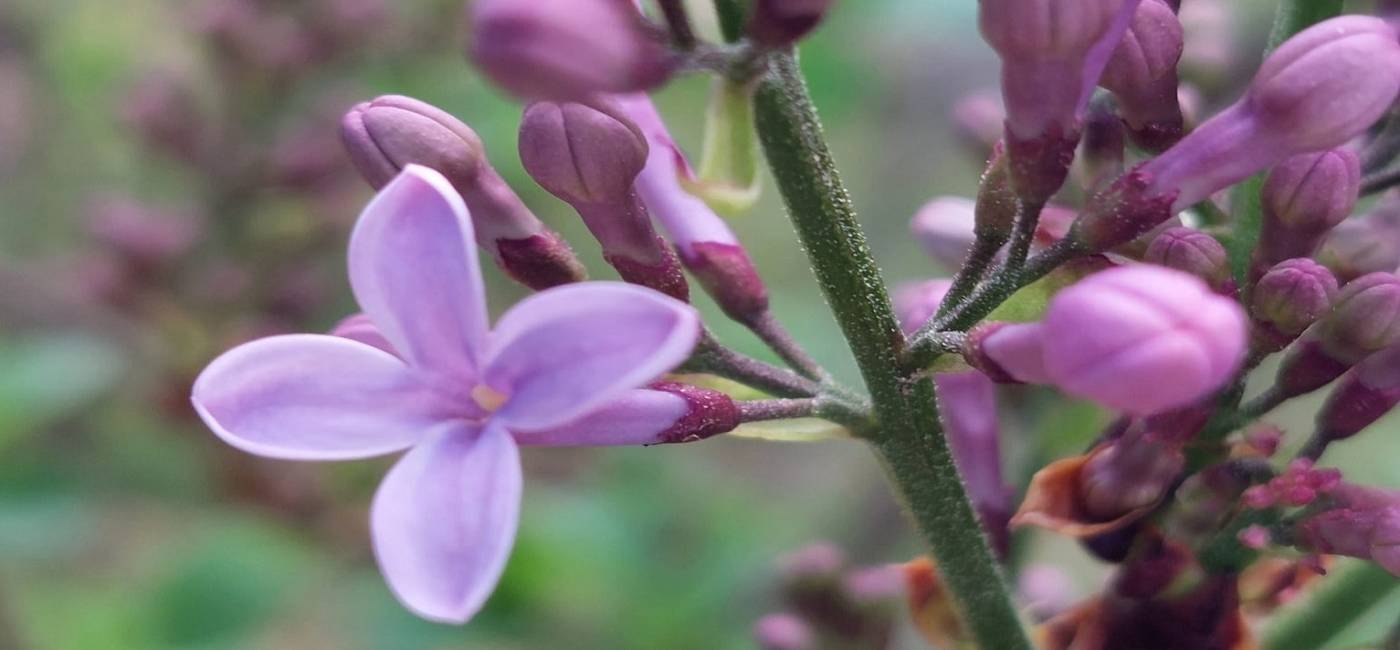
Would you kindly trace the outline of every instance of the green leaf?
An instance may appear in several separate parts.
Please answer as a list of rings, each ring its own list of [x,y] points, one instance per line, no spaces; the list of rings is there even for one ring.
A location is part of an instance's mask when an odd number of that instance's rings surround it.
[[[0,342],[0,447],[24,435],[40,430],[95,400],[115,385],[124,370],[124,361],[119,352],[109,343],[82,334],[59,334],[40,338]]]
[[[1076,260],[1061,266],[1040,279],[1020,289],[989,314],[985,320],[990,321],[1017,322],[1033,322],[1041,319],[1051,298],[1063,289],[1077,282],[1084,277],[1103,269],[1103,262],[1099,257],[1083,260]]]

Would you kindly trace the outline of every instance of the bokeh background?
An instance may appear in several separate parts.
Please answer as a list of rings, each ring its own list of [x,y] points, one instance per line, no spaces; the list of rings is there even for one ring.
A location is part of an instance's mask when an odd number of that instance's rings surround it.
[[[324,331],[354,308],[342,270],[346,230],[370,194],[339,150],[337,117],[355,102],[388,92],[415,96],[459,115],[483,136],[495,165],[540,216],[567,235],[598,277],[612,277],[574,214],[527,180],[514,149],[520,107],[484,84],[461,56],[461,0],[0,0],[0,650],[564,648],[668,649],[752,648],[750,627],[762,614],[779,609],[777,559],[818,539],[836,542],[859,564],[902,563],[920,550],[869,453],[855,442],[787,443],[725,437],[700,444],[639,449],[526,451],[526,495],[518,544],[500,588],[480,617],[462,629],[420,622],[395,604],[374,568],[366,531],[367,502],[389,460],[308,466],[255,459],[223,446],[195,420],[186,398],[190,379],[214,354],[244,339],[282,331]],[[932,195],[972,193],[982,154],[958,136],[950,113],[961,96],[995,84],[995,59],[977,38],[972,0],[845,0],[803,50],[803,66],[877,255],[893,283],[942,274],[907,235],[908,217]],[[770,185],[753,213],[734,221],[773,290],[776,310],[819,359],[852,382],[855,373]],[[1204,106],[1229,100],[1255,63],[1272,4],[1269,0],[1185,0],[1201,7],[1187,32]],[[1007,471],[1022,485],[1033,467],[1082,447],[1105,418],[1093,408],[1024,389],[1003,393]],[[1400,487],[1400,419],[1339,448],[1334,458],[1353,480]],[[1072,544],[1033,536],[1022,540],[1020,562],[1053,562],[1072,575],[1072,592],[1089,593],[1106,573]],[[687,77],[660,92],[659,101],[681,143],[696,151],[707,83]],[[1394,598],[1346,632],[1338,648],[1377,637],[1400,610]],[[697,300],[723,338],[747,353],[765,357],[763,348],[701,298]],[[486,272],[497,311],[523,295],[492,268]],[[1279,422],[1306,433],[1310,406],[1288,408]],[[898,613],[896,647],[920,647]],[[713,26],[704,2],[695,2],[701,26]]]

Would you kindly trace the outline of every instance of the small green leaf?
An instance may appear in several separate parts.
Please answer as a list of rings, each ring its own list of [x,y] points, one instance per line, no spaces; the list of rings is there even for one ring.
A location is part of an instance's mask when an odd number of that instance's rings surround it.
[[[811,442],[829,440],[848,439],[852,437],[850,430],[838,424],[818,418],[801,418],[795,419],[746,423],[728,434],[735,436],[785,442]]]
[[[1090,258],[1067,263],[1038,280],[1020,289],[987,316],[986,321],[1021,322],[1031,322],[1039,320],[1043,315],[1049,302],[1059,291],[1077,282],[1084,277],[1105,268],[1102,258]]]

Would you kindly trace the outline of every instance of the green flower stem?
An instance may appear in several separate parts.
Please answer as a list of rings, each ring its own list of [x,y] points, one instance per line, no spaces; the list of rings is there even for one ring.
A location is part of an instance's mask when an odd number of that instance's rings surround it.
[[[1018,207],[1019,212],[1012,237],[1008,246],[1008,250],[1006,268],[1014,271],[1018,270],[1026,261],[1045,203],[1020,200]]]
[[[1264,650],[1307,650],[1323,647],[1349,624],[1367,612],[1400,585],[1400,581],[1378,566],[1369,562],[1358,562],[1346,570],[1325,580],[1311,593],[1286,606],[1272,621],[1262,634]]]
[[[939,424],[932,382],[903,372],[900,361],[904,340],[880,275],[823,136],[821,127],[793,55],[782,54],[772,57],[772,68],[755,95],[755,117],[760,140],[795,228],[811,259],[817,279],[851,348],[872,397],[878,428],[869,435],[925,538],[978,646],[987,650],[1027,650],[1031,648],[990,547],[980,527]],[[733,13],[733,0],[719,0],[722,16]]]

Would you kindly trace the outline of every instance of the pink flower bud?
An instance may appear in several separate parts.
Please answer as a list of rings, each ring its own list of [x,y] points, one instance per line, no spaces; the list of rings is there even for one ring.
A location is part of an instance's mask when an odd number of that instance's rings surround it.
[[[355,106],[342,118],[341,133],[345,147],[357,169],[372,186],[380,189],[410,164],[419,164],[440,172],[462,196],[470,212],[477,240],[510,276],[533,289],[542,289],[584,279],[586,271],[563,239],[542,223],[528,208],[487,161],[481,141],[471,128],[441,109],[409,97],[389,95]]]
[[[663,83],[674,68],[675,59],[656,32],[648,27],[630,0],[477,0],[472,4],[469,55],[487,76],[503,88],[526,99],[579,100],[595,93],[619,93],[645,90]]]
[[[1203,280],[1217,291],[1223,290],[1230,277],[1230,268],[1227,254],[1223,246],[1213,237],[1201,231],[1184,227],[1175,227],[1165,231],[1153,239],[1144,256],[1144,261],[1191,274]]]
[[[947,279],[934,279],[925,281],[903,284],[895,289],[892,298],[898,320],[906,333],[913,333],[936,314],[944,298],[951,286],[951,281]]]
[[[1338,147],[1364,131],[1390,107],[1400,89],[1400,44],[1393,29],[1381,19],[1350,14],[1314,25],[1285,42],[1265,60],[1243,98],[1204,124],[1166,152],[1138,168],[1148,180],[1147,196],[1178,192],[1172,207],[1176,212],[1279,162],[1289,155]]]
[[[980,0],[979,23],[982,35],[1002,59],[1002,89],[1008,115],[1007,126],[1012,135],[1022,139],[1036,139],[1057,127],[1062,135],[1078,132],[1078,118],[1110,55],[1126,30],[1139,0]]]
[[[1369,273],[1395,270],[1400,264],[1400,208],[1391,197],[1383,198],[1380,206],[1369,214],[1348,219],[1330,231],[1317,255],[1318,260],[1334,272],[1339,280],[1344,283]]]
[[[1006,116],[1000,96],[995,89],[981,89],[961,97],[952,107],[952,119],[958,135],[971,152],[981,158],[1000,141]]]
[[[1334,301],[1332,309],[1318,321],[1290,351],[1281,364],[1276,381],[1277,388],[1284,396],[1291,397],[1308,393],[1332,381],[1370,354],[1400,342],[1400,279],[1390,273],[1373,273],[1357,279],[1345,286]]]
[[[678,299],[688,300],[688,287],[675,254],[654,231],[648,210],[632,187],[646,163],[650,148],[637,127],[612,103],[596,99],[593,104],[537,102],[527,107],[520,126],[519,151],[524,168],[543,188],[573,206],[603,249],[605,258],[628,281],[658,290]]]
[[[1185,406],[1219,388],[1232,377],[1242,361],[1245,341],[1245,317],[1236,302],[1212,292],[1201,280],[1173,270],[1147,265],[1132,265],[1099,272],[1060,292],[1052,299],[1040,324],[1009,326],[987,337],[983,344],[987,354],[1015,376],[1033,380],[1036,373],[1032,345],[1011,346],[1019,339],[1039,341],[1044,378],[1064,391],[1133,415],[1147,415]]]
[[[1178,98],[1177,64],[1183,52],[1184,38],[1182,26],[1174,11],[1160,0],[1144,0],[1138,7],[1127,31],[1110,58],[1099,83],[1114,93],[1119,100],[1120,112],[1133,134],[1135,141],[1148,150],[1161,151],[1182,138],[1183,118]]]
[[[1343,484],[1332,491],[1333,507],[1304,519],[1296,525],[1294,531],[1302,548],[1317,552],[1341,555],[1374,561],[1394,575],[1400,576],[1400,523],[1400,491],[1347,484]]]
[[[659,382],[650,386],[652,390],[668,393],[684,400],[687,408],[684,415],[668,429],[658,434],[658,443],[686,443],[705,439],[734,430],[740,423],[740,411],[733,399],[724,393],[691,385],[674,382]]]
[[[1285,261],[1268,270],[1256,284],[1251,294],[1250,312],[1255,325],[1254,346],[1261,353],[1275,352],[1284,348],[1330,309],[1338,290],[1337,280],[1326,268],[1305,257]]]
[[[1332,391],[1317,417],[1317,424],[1322,436],[1329,441],[1347,438],[1370,426],[1400,403],[1400,347],[1392,346],[1369,356],[1344,375],[1336,388]]]
[[[1326,233],[1349,215],[1358,198],[1361,172],[1359,158],[1348,149],[1334,149],[1326,151],[1292,156],[1271,170],[1262,192],[1263,221],[1260,239],[1252,260],[1256,274],[1269,266],[1285,259],[1311,256],[1320,244]]]
[[[746,251],[726,222],[703,201],[686,190],[680,182],[682,176],[691,176],[689,166],[651,100],[644,94],[616,97],[618,105],[643,133],[649,145],[647,161],[635,184],[637,193],[674,245],[682,263],[714,299],[727,316],[739,322],[753,325],[768,316],[769,304],[767,288]]]
[[[782,48],[790,46],[805,37],[818,26],[826,14],[833,0],[758,0],[753,3],[748,26],[749,37],[756,43],[769,48]]]

